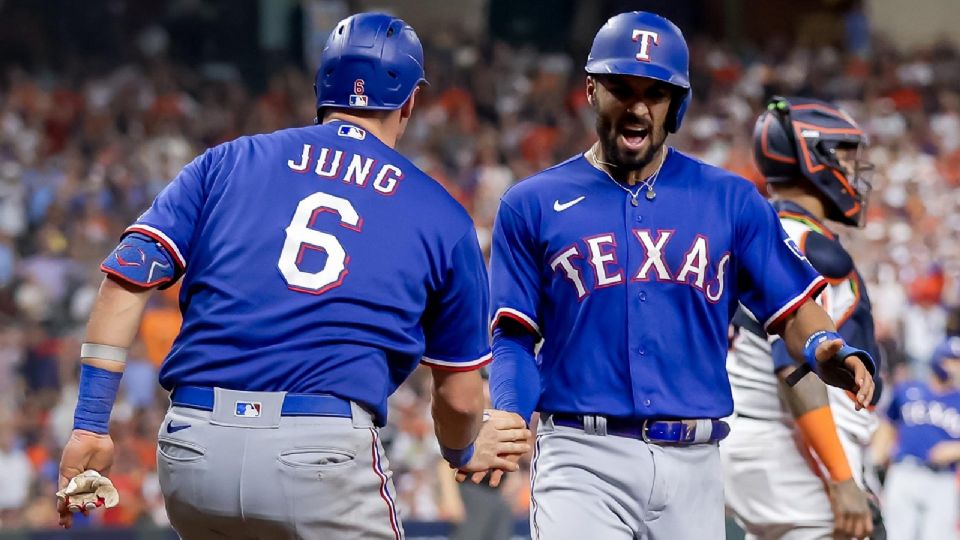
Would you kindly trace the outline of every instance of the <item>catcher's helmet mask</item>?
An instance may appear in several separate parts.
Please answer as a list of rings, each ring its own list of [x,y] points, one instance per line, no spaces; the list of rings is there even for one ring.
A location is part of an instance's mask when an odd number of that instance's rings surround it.
[[[679,128],[691,98],[691,90],[689,82],[689,51],[681,30],[669,20],[653,13],[634,11],[620,14],[610,18],[596,34],[584,70],[590,76],[613,75],[635,76],[658,80],[671,85],[674,90],[667,119],[664,127],[669,132],[676,132]]]
[[[769,184],[784,183],[804,179],[821,194],[826,203],[827,217],[834,221],[859,227],[863,225],[872,184],[869,179],[874,168],[863,153],[868,142],[866,135],[846,113],[823,101],[801,98],[786,98],[775,96],[768,102],[766,110],[758,118],[754,132],[754,152],[757,165]],[[855,153],[850,166],[845,166],[837,156],[837,150],[854,149]]]

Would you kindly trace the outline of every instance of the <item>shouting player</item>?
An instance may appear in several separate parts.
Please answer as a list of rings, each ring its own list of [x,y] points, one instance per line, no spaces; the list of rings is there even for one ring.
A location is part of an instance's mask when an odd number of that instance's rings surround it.
[[[442,187],[393,149],[408,123],[424,75],[422,47],[411,26],[386,14],[359,14],[339,22],[328,38],[316,76],[318,125],[241,138],[208,150],[185,168],[131,227],[101,267],[107,273],[87,327],[74,431],[61,460],[61,486],[85,470],[106,473],[114,456],[107,425],[129,346],[151,291],[182,279],[183,326],[160,371],[160,384],[171,392],[171,407],[159,432],[158,465],[161,485],[171,523],[182,538],[402,538],[392,477],[378,434],[386,421],[387,398],[421,361],[434,369],[433,410],[437,436],[450,466],[468,470],[517,469],[500,455],[526,452],[524,421],[498,412],[481,428],[484,398],[479,368],[490,359],[487,323],[488,281],[476,234],[468,214]],[[72,488],[60,501],[61,525],[70,526],[72,508],[97,505]]]
[[[725,367],[728,323],[742,301],[768,331],[780,334],[795,358],[804,359],[827,381],[853,390],[862,406],[871,402],[873,387],[869,356],[844,344],[828,315],[811,300],[826,284],[785,235],[773,210],[749,182],[666,146],[667,135],[678,130],[691,97],[687,46],[679,29],[664,18],[640,11],[611,17],[596,35],[586,66],[586,95],[596,114],[597,143],[587,151],[525,180],[504,194],[495,224],[491,265],[495,336],[491,386],[495,408],[518,413],[527,420],[536,409],[541,419],[532,469],[531,526],[535,539],[717,539],[724,529],[723,486],[717,443],[729,433],[722,419],[733,411]],[[544,340],[535,358],[535,342]]]
[[[731,422],[731,436],[721,445],[727,506],[752,539],[803,539],[862,538],[874,532],[874,518],[879,526],[879,513],[867,503],[865,475],[867,448],[878,423],[875,414],[866,409],[858,410],[850,396],[839,388],[827,387],[810,373],[792,388],[785,382],[797,369],[781,338],[769,337],[758,322],[741,309],[733,319],[738,331],[727,364],[736,410]],[[774,98],[757,120],[754,135],[754,157],[770,191],[783,228],[802,253],[829,283],[817,299],[849,344],[867,351],[879,361],[869,297],[854,263],[826,222],[855,226],[862,223],[870,187],[865,175],[871,167],[863,158],[866,136],[848,115],[830,103],[802,98]],[[874,402],[879,398],[880,378],[875,378]]]

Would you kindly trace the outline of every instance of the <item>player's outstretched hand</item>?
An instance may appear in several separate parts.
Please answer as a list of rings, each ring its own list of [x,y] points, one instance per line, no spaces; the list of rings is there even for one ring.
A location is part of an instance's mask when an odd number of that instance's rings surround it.
[[[831,484],[830,497],[835,517],[834,538],[852,538],[857,539],[868,538],[873,531],[872,516],[867,499],[867,495],[856,483],[852,478],[845,481]]]
[[[480,483],[487,473],[491,472],[489,484],[495,487],[499,484],[504,473],[518,470],[520,457],[530,451],[529,439],[532,433],[526,428],[526,422],[517,414],[488,408],[484,413],[489,416],[485,421],[475,442],[475,449],[473,457],[467,465],[459,469],[456,476],[458,481],[463,483],[469,476],[474,483]]]
[[[836,339],[824,341],[817,346],[816,355],[821,379],[827,384],[847,390],[854,394],[857,402],[856,408],[859,410],[869,405],[872,399],[874,390],[874,381],[870,373],[860,358],[852,355],[845,357],[841,362],[835,357],[843,344],[842,340]]]
[[[64,449],[59,470],[59,490],[64,490],[68,485],[70,480],[88,470],[93,470],[103,474],[107,474],[113,462],[114,446],[111,438],[107,435],[102,435],[83,430],[74,430]],[[64,528],[70,528],[72,524],[72,512],[65,497],[58,497],[57,504],[60,526]],[[86,514],[87,509],[83,508],[78,510]]]

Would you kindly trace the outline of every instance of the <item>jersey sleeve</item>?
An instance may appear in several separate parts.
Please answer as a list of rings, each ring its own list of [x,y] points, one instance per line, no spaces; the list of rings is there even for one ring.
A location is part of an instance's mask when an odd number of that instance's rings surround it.
[[[542,334],[537,315],[540,292],[540,265],[533,246],[534,237],[526,220],[505,201],[501,201],[493,231],[491,258],[491,277],[492,301],[494,312],[492,327],[496,327],[499,321],[504,318],[512,319],[539,337]]]
[[[176,266],[176,281],[185,269],[190,257],[191,244],[206,196],[206,189],[208,178],[220,158],[219,147],[206,151],[184,167],[178,175],[157,196],[148,210],[139,217],[136,222],[125,230],[124,235],[135,232],[150,237],[161,245],[169,254]]]
[[[433,368],[454,371],[466,371],[480,368],[491,361],[489,336],[486,325],[489,314],[489,287],[486,269],[475,230],[471,226],[469,232],[462,237],[453,248],[440,288],[431,295],[423,321],[426,348],[422,363]]]
[[[815,296],[826,286],[826,282],[816,271],[784,230],[774,209],[754,190],[750,190],[736,222],[736,244],[741,294],[740,301],[762,322],[764,330],[771,332],[806,300]]]

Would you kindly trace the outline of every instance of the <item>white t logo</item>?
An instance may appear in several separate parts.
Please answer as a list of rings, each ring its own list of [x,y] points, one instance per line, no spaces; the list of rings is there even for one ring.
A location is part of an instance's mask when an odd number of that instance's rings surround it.
[[[632,35],[632,40],[636,42],[639,41],[640,45],[639,51],[636,56],[636,60],[647,62],[651,61],[649,54],[649,45],[652,40],[654,46],[658,46],[658,33],[650,31],[635,29]]]

